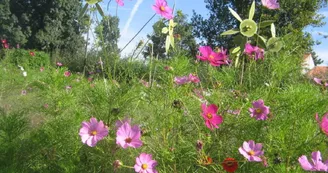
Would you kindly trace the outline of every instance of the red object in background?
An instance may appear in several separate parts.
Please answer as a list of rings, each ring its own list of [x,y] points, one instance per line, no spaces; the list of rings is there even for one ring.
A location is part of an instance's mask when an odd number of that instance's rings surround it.
[[[228,172],[232,172],[232,173],[236,171],[238,168],[238,162],[233,158],[227,158],[223,161],[222,165],[225,171],[226,170]]]
[[[32,56],[35,56],[35,53],[31,51],[29,54]]]
[[[3,46],[5,49],[9,49],[9,45],[6,43],[4,43]]]
[[[2,44],[6,44],[7,42],[7,40],[5,39],[1,39]]]

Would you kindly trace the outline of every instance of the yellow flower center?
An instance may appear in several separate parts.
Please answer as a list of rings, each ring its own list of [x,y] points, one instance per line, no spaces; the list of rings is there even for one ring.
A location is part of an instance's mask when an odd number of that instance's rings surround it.
[[[255,155],[255,152],[252,150],[247,153],[251,156]]]
[[[146,170],[148,167],[148,165],[146,164],[142,164],[141,168],[144,170]]]
[[[130,138],[126,138],[125,141],[127,143],[131,143],[132,139]]]
[[[161,11],[165,11],[165,7],[163,6],[161,6],[160,9]]]
[[[215,56],[211,55],[210,54],[209,59],[214,59],[214,57]]]
[[[231,166],[235,163],[231,161],[227,161],[226,164],[227,166]]]
[[[254,111],[256,111],[256,113],[262,113],[262,110],[258,108]]]
[[[214,118],[212,117],[214,116],[210,113],[209,112],[206,116],[210,119]]]
[[[95,130],[93,131],[91,131],[91,135],[93,136],[97,135],[97,131]]]

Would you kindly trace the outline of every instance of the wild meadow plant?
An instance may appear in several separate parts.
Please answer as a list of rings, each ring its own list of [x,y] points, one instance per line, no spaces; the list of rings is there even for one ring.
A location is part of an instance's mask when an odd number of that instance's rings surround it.
[[[327,161],[322,161],[320,151],[327,153],[326,141],[327,123],[327,114],[321,120],[318,115],[327,111],[327,96],[309,81],[303,79],[299,73],[300,69],[295,63],[296,55],[290,53],[290,48],[295,44],[290,37],[276,38],[275,28],[271,21],[256,23],[252,20],[255,10],[255,1],[251,7],[248,19],[242,20],[238,14],[231,9],[231,13],[241,22],[239,28],[228,31],[222,35],[237,35],[238,46],[229,51],[224,48],[213,48],[205,45],[199,47],[199,54],[195,57],[173,57],[170,61],[161,62],[154,57],[148,65],[149,71],[137,75],[131,64],[115,75],[106,76],[96,72],[89,73],[87,79],[81,74],[72,74],[62,62],[56,62],[56,67],[49,67],[40,63],[37,68],[22,67],[28,70],[28,75],[24,77],[21,70],[7,67],[10,62],[1,64],[1,95],[0,105],[6,105],[6,114],[1,112],[0,131],[0,158],[0,170],[6,172],[130,172],[145,173],[168,172],[278,172],[327,171]],[[166,51],[174,50],[174,28],[176,24],[172,19],[174,10],[168,6],[166,0],[155,0],[153,10],[167,21],[168,26],[162,30],[166,35]],[[263,36],[258,35],[258,31],[264,24],[271,27],[271,38],[267,39]],[[262,0],[262,4],[269,9],[280,9],[276,0]],[[88,0],[85,7],[94,5],[99,13],[103,13],[97,0]],[[303,154],[312,152],[312,162]],[[24,96],[20,96],[20,86],[24,86]],[[124,6],[123,0],[116,0],[119,6]],[[39,52],[34,52],[28,56],[38,56]],[[320,86],[325,84],[315,80]],[[27,112],[14,112],[21,109]]]

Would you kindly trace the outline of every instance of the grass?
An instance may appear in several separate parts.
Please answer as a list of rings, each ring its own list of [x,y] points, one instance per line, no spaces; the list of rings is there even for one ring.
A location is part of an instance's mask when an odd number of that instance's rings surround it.
[[[229,67],[215,68],[203,62],[195,63],[194,59],[186,57],[176,57],[168,61],[155,60],[146,66],[142,66],[143,72],[133,67],[133,62],[124,62],[118,72],[117,83],[112,79],[103,79],[101,75],[93,75],[94,80],[90,81],[77,73],[69,77],[64,77],[65,67],[47,67],[42,73],[36,68],[26,69],[28,73],[27,77],[23,77],[20,70],[10,63],[0,63],[0,154],[0,172],[114,172],[113,162],[120,159],[125,165],[134,166],[136,157],[142,152],[150,153],[158,163],[157,170],[161,172],[224,172],[221,163],[226,157],[233,157],[239,161],[239,169],[235,172],[261,172],[265,173],[282,172],[303,172],[297,160],[302,155],[309,156],[311,152],[321,150],[324,159],[327,154],[327,138],[320,130],[314,118],[316,111],[322,116],[328,109],[328,97],[320,88],[300,74],[296,55],[291,55],[286,51],[278,54],[268,53],[264,62],[250,63],[245,69],[243,82],[240,86],[240,68]],[[114,126],[115,122],[126,117],[133,118],[133,124],[139,124],[143,132],[142,140],[144,145],[137,149],[122,149],[115,144],[116,132]],[[93,116],[109,125],[109,135],[93,149],[83,144],[78,134],[82,121],[87,121]],[[206,90],[211,94],[205,97],[209,103],[218,105],[219,109],[218,113],[223,116],[224,120],[219,129],[212,131],[205,126],[201,113],[201,103],[192,90],[201,88]],[[264,145],[264,154],[268,162],[269,167],[264,167],[262,163],[247,162],[238,151],[244,141],[253,140]],[[265,121],[257,121],[250,117],[248,110],[254,100],[263,99],[271,111],[270,118]],[[175,76],[187,75],[194,72],[201,78],[201,84],[174,85],[173,80]],[[213,158],[213,164],[209,165],[200,164],[204,154]],[[196,140],[202,140],[205,146],[200,153],[196,149]],[[141,77],[146,81],[152,80],[149,89],[140,83]],[[119,168],[116,172],[129,173],[135,170],[128,168]],[[240,115],[229,114],[226,110],[236,110],[241,109]],[[163,70],[166,65],[173,66],[173,71]],[[27,95],[21,95],[21,90],[27,90]],[[71,85],[70,91],[64,88]]]

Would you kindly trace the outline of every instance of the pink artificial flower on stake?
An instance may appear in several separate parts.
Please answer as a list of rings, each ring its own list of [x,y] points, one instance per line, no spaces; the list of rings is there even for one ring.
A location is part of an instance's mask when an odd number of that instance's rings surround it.
[[[205,123],[208,128],[212,130],[214,129],[212,128],[220,128],[217,126],[223,122],[223,117],[221,115],[217,115],[218,107],[214,104],[209,105],[207,108],[207,106],[204,102],[201,107],[203,112],[202,113],[203,118],[205,119]]]
[[[307,171],[328,171],[328,166],[327,168],[328,162],[328,160],[326,160],[323,164],[320,151],[316,151],[318,152],[312,152],[312,164],[310,163],[305,155],[302,155],[298,160],[302,168]]]
[[[260,162],[263,160],[259,157],[262,156],[264,153],[264,151],[262,151],[262,145],[261,143],[257,143],[257,145],[253,140],[247,141],[249,142],[244,141],[243,146],[239,148],[239,152],[249,161],[254,162]]]
[[[258,120],[266,120],[267,118],[267,116],[270,112],[269,107],[264,105],[264,101],[261,99],[257,101],[255,101],[251,104],[253,104],[253,108],[249,108],[250,114],[251,112],[251,117],[255,117],[257,121]]]
[[[181,76],[183,77],[176,77],[174,78],[174,82],[178,85],[182,85],[186,83],[189,83],[190,82],[190,78],[186,76]]]
[[[315,116],[315,117],[322,131],[328,136],[328,112],[326,113],[325,113],[321,121],[320,120],[318,114],[317,112]]]
[[[65,77],[67,77],[71,76],[71,73],[69,71],[65,71],[64,74]]]
[[[169,20],[173,18],[173,10],[167,5],[167,1],[165,0],[156,0],[155,5],[152,6],[153,10],[155,10],[156,13],[161,15],[163,17]]]
[[[141,135],[141,131],[139,127],[140,126],[135,125],[131,127],[131,125],[127,122],[125,122],[117,131],[116,136],[117,134],[116,140],[116,144],[120,145],[124,149],[128,147],[137,148],[141,147],[143,143],[142,142],[140,139]]]
[[[199,83],[200,81],[201,80],[197,77],[199,76],[193,75],[191,72],[189,75],[189,81],[193,82],[194,83]]]
[[[267,8],[270,9],[279,9],[280,8],[280,4],[276,1],[278,0],[260,0],[262,1],[262,5]]]
[[[155,167],[157,166],[157,162],[156,160],[152,160],[152,156],[151,154],[141,153],[136,159],[136,164],[134,166],[135,171],[138,173],[158,173],[158,172]]]
[[[88,145],[88,146],[92,147],[96,146],[97,142],[101,140],[108,135],[108,127],[104,125],[103,121],[99,121],[99,123],[96,118],[92,118],[91,117],[90,122],[82,122],[82,127],[79,132],[79,134],[81,137],[83,143]]]

